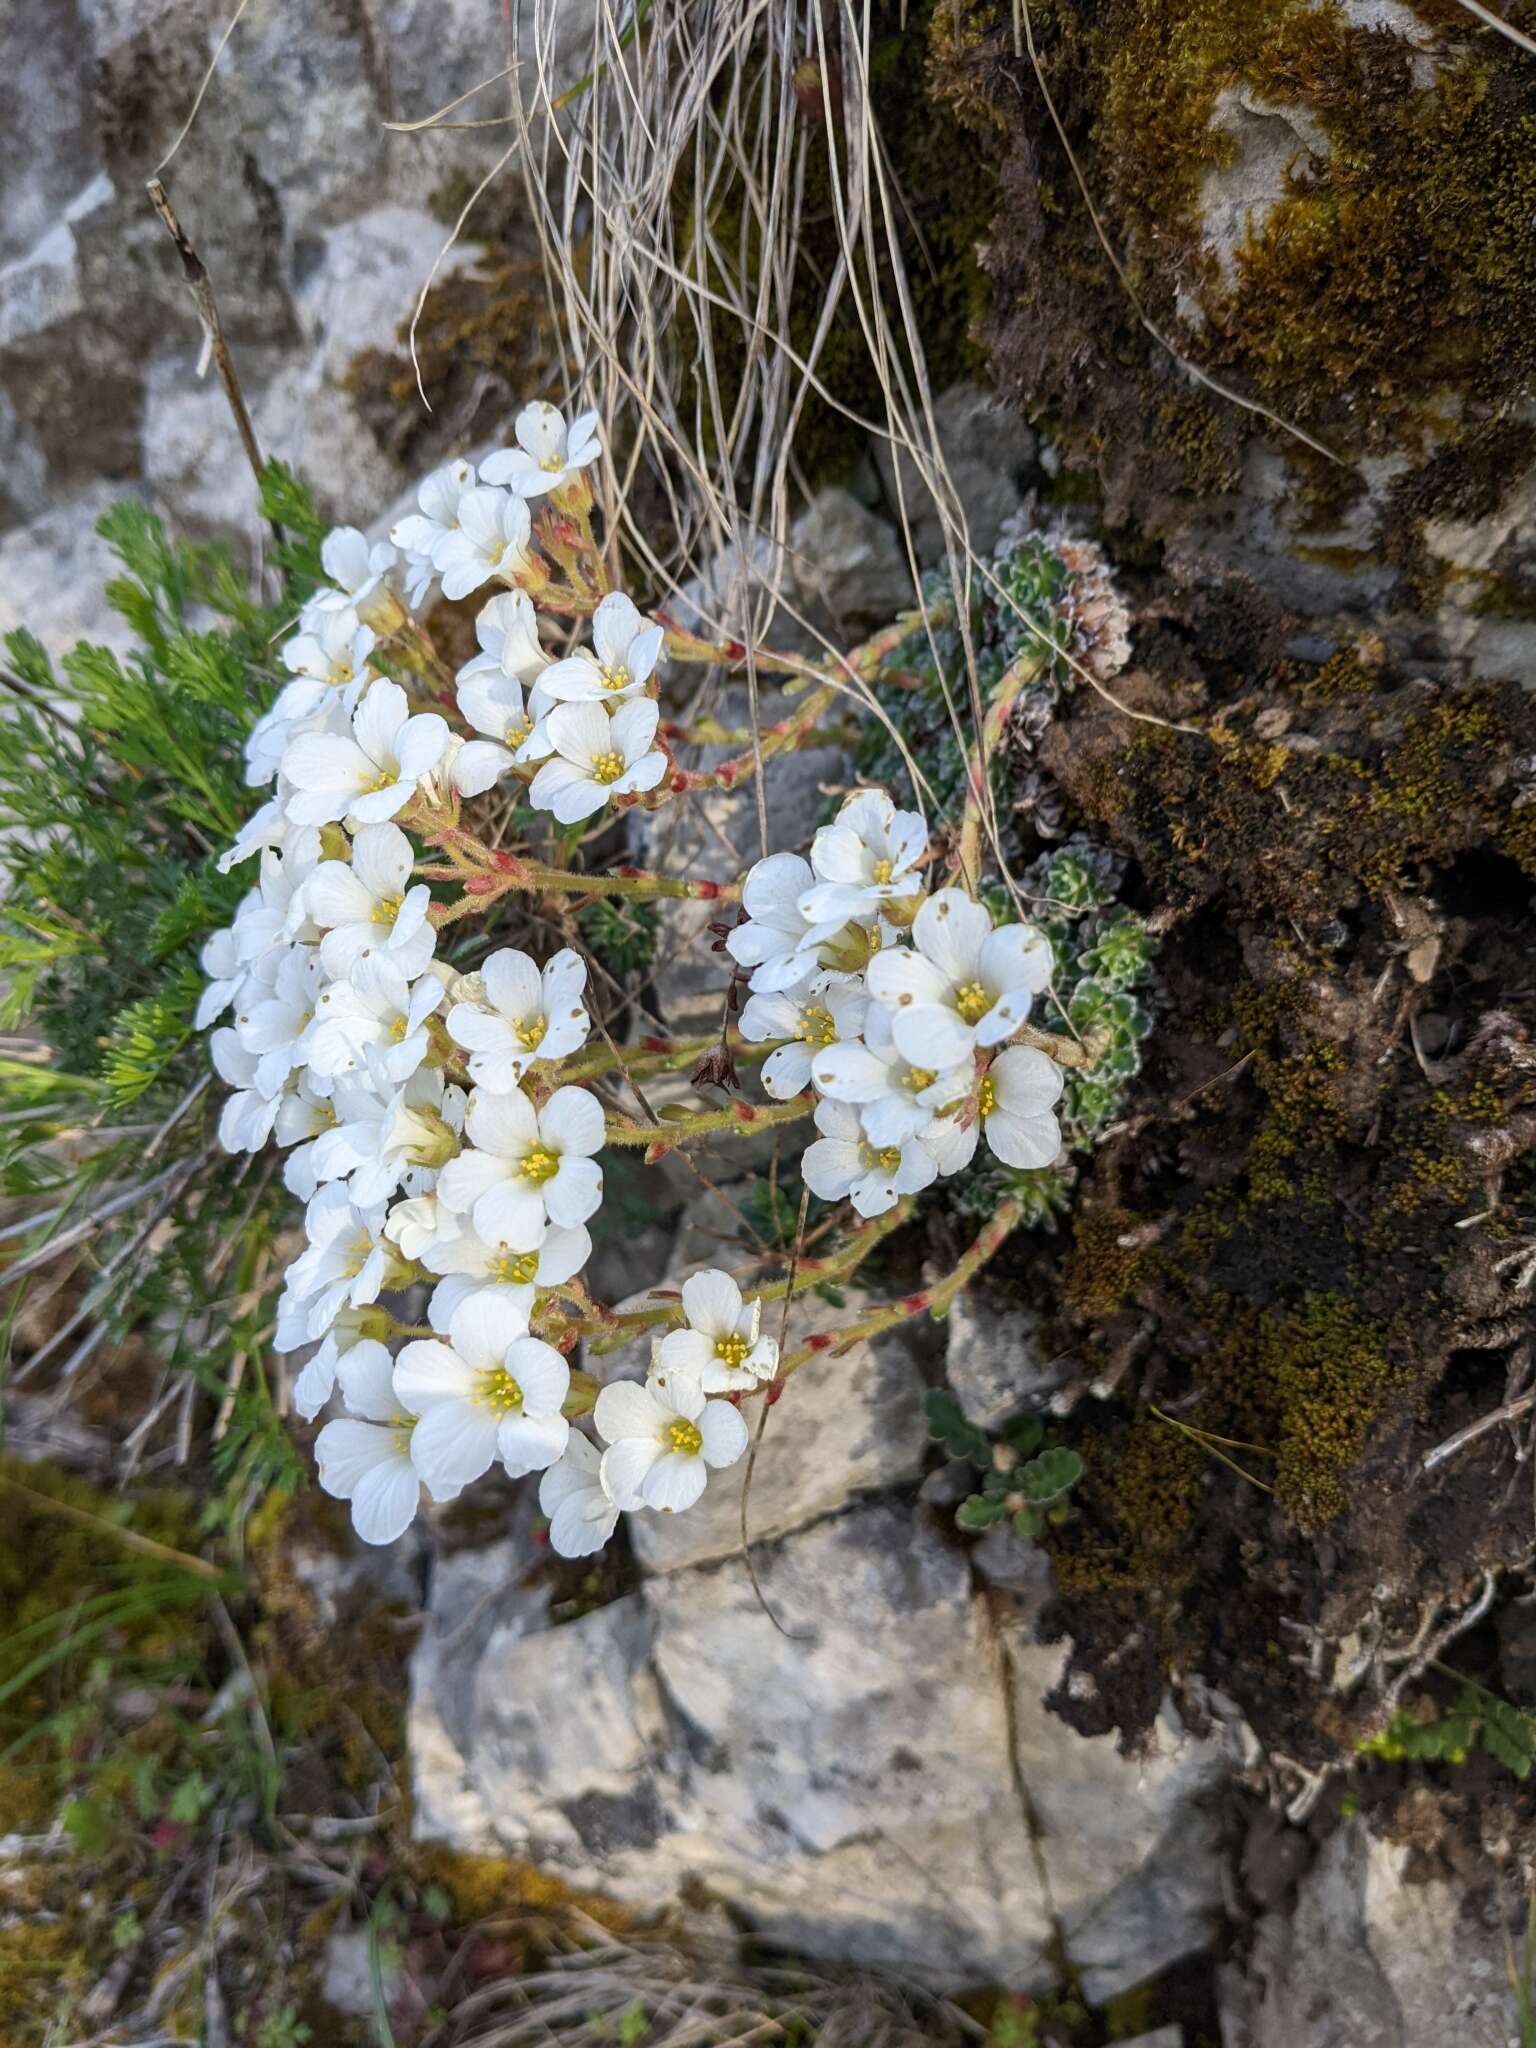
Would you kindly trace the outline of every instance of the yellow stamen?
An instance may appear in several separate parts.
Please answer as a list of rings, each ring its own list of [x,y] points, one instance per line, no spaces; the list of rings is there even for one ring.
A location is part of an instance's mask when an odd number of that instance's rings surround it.
[[[609,692],[621,691],[629,687],[632,680],[631,673],[625,664],[603,665],[599,669],[599,676],[602,687]]]
[[[821,1005],[808,1005],[801,1011],[801,1022],[797,1036],[800,1041],[812,1046],[829,1046],[836,1041],[836,1026],[831,1012]]]
[[[393,895],[378,899],[371,914],[371,921],[381,926],[392,927],[402,906],[402,897]]]
[[[592,774],[595,781],[605,786],[616,782],[625,771],[625,765],[622,755],[616,750],[610,750],[595,757],[592,763]]]
[[[891,859],[880,859],[874,864],[873,873],[873,881],[878,885],[887,885],[891,882],[893,865]]]
[[[974,981],[963,985],[955,991],[954,1006],[961,1018],[966,1024],[974,1025],[992,1008],[992,999],[984,987],[978,982]]]
[[[540,461],[539,468],[544,472],[550,474],[557,474],[561,472],[565,465],[563,457],[556,455],[550,455]]]
[[[520,1045],[529,1052],[537,1050],[547,1032],[547,1021],[542,1015],[535,1015],[519,1022],[514,1029],[514,1033]]]
[[[533,1284],[536,1278],[539,1256],[537,1252],[520,1254],[505,1253],[490,1263],[487,1277],[495,1283],[521,1286]]]
[[[909,1071],[907,1077],[907,1088],[915,1095],[933,1084],[937,1077],[936,1071],[913,1067]]]
[[[476,1396],[477,1403],[488,1408],[495,1414],[504,1415],[514,1412],[523,1406],[523,1393],[519,1384],[505,1367],[496,1367],[482,1372],[479,1379]]]
[[[738,1333],[720,1336],[715,1342],[715,1355],[730,1368],[741,1367],[752,1347],[749,1338]]]
[[[684,1419],[678,1419],[669,1425],[666,1435],[673,1450],[688,1455],[698,1454],[702,1448],[702,1435],[694,1424]]]
[[[538,1186],[552,1178],[559,1170],[560,1158],[558,1153],[542,1145],[536,1145],[524,1155],[520,1170],[523,1177]]]
[[[990,1074],[982,1079],[978,1093],[978,1109],[981,1117],[986,1118],[992,1114],[996,1106],[996,1084]]]
[[[397,1044],[403,1042],[407,1034],[408,1022],[406,1015],[402,1013],[393,1020],[390,1029],[391,1040]]]

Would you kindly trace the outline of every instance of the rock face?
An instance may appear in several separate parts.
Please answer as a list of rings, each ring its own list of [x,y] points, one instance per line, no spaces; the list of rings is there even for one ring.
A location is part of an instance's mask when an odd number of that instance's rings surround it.
[[[1519,1945],[1520,1929],[1506,1926],[1491,1908],[1480,1909],[1461,1886],[1441,1881],[1410,1883],[1404,1875],[1408,1851],[1369,1837],[1359,1822],[1349,1822],[1328,1839],[1304,1880],[1293,1913],[1272,1913],[1261,1922],[1249,1964],[1226,1973],[1223,2019],[1223,2048],[1437,2048],[1452,2042],[1488,2044],[1488,2048],[1517,2048],[1521,2038],[1508,1972],[1506,1936]]]
[[[417,1663],[411,1720],[419,1828],[465,1847],[529,1857],[572,1880],[656,1909],[691,1879],[701,1882],[772,1936],[810,1954],[904,1967],[941,1984],[1048,1982],[1053,1942],[1063,1933],[1094,1997],[1110,1996],[1207,1942],[1219,1908],[1219,1861],[1210,1802],[1226,1767],[1226,1745],[1163,1728],[1148,1759],[1129,1763],[1106,1741],[1082,1743],[1040,1707],[1060,1656],[998,1632],[955,1546],[907,1502],[869,1501],[754,1549],[762,1602],[741,1560],[673,1566],[631,1594],[563,1627],[529,1634],[516,1617],[495,1625],[468,1657],[430,1636]]]

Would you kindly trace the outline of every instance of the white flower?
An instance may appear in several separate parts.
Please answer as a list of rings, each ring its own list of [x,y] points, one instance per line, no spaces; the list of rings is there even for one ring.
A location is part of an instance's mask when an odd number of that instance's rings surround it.
[[[377,640],[371,629],[360,623],[351,608],[326,610],[317,617],[314,630],[301,633],[287,641],[280,650],[281,659],[296,680],[281,693],[268,716],[303,717],[324,702],[328,690],[344,690],[355,682],[370,678],[369,659]]]
[[[1051,1108],[1062,1092],[1064,1077],[1060,1068],[1042,1050],[1026,1047],[1007,1047],[995,1057],[979,1084],[979,1113],[987,1143],[996,1156],[1014,1168],[1031,1169],[1052,1165],[1061,1147],[1061,1132]]]
[[[369,1355],[375,1359],[382,1352],[386,1367],[392,1371],[393,1362],[381,1341],[366,1334],[368,1328],[375,1325],[384,1312],[369,1308],[342,1308],[329,1331],[300,1372],[292,1387],[294,1408],[304,1421],[312,1421],[330,1399],[336,1380],[338,1363],[343,1356],[365,1344],[373,1347]],[[307,1340],[304,1317],[300,1319],[296,1330],[285,1331],[280,1327],[272,1342],[278,1351],[294,1349]]]
[[[256,1087],[257,1055],[242,1046],[234,1028],[224,1027],[212,1032],[209,1042],[210,1056],[216,1072],[232,1091],[221,1108],[218,1130],[219,1142],[228,1153],[257,1152],[270,1137],[280,1101],[276,1093],[265,1094]]]
[[[470,1102],[465,1128],[472,1147],[444,1165],[437,1188],[441,1198],[454,1211],[471,1215],[477,1233],[488,1242],[505,1244],[517,1251],[535,1251],[543,1241],[547,1222],[567,1229],[586,1222],[602,1202],[602,1173],[592,1156],[604,1143],[604,1119],[598,1100],[584,1088],[559,1087],[539,1111],[522,1091],[502,1095],[476,1090]]]
[[[727,1468],[741,1456],[748,1442],[747,1425],[736,1407],[727,1401],[707,1398],[695,1378],[683,1373],[664,1385],[617,1382],[600,1390],[594,1412],[596,1427],[609,1446],[601,1459],[601,1483],[615,1503],[627,1512],[645,1506],[664,1511],[685,1510],[699,1498],[707,1481],[707,1468]]]
[[[862,986],[853,981],[833,982],[818,993],[752,993],[742,1010],[739,1028],[743,1037],[753,1043],[782,1038],[794,1041],[779,1047],[765,1059],[760,1073],[767,1094],[782,1101],[801,1093],[811,1083],[816,1055],[845,1041],[857,1041],[864,1026],[869,1003]]]
[[[271,989],[246,1012],[236,1016],[236,1030],[243,1048],[259,1056],[254,1078],[257,1089],[268,1096],[278,1094],[291,1070],[305,1063],[307,1040],[324,977],[318,957],[308,947],[294,947],[278,968]]]
[[[690,1276],[683,1284],[682,1299],[688,1327],[668,1332],[657,1345],[656,1361],[672,1385],[681,1374],[696,1380],[704,1393],[721,1393],[751,1388],[759,1382],[772,1379],[777,1371],[779,1354],[777,1339],[760,1334],[762,1303],[756,1298],[746,1302],[735,1279],[720,1270],[708,1269]]]
[[[469,463],[458,459],[426,477],[418,488],[419,513],[406,516],[391,529],[389,540],[409,557],[406,573],[407,594],[413,606],[422,603],[438,566],[437,555],[444,542],[458,531],[460,500],[475,483],[475,471]]]
[[[489,1243],[471,1228],[442,1232],[417,1255],[428,1270],[444,1276],[431,1298],[427,1318],[435,1330],[445,1330],[457,1305],[470,1293],[487,1289],[506,1298],[527,1317],[533,1314],[537,1289],[558,1287],[582,1270],[591,1256],[591,1237],[584,1224],[568,1228],[550,1226],[537,1249],[520,1253],[504,1242]]]
[[[562,1458],[543,1472],[538,1491],[540,1510],[548,1517],[550,1546],[563,1557],[583,1557],[601,1549],[613,1532],[619,1512],[602,1485],[600,1453],[587,1437],[572,1429]]]
[[[306,625],[321,612],[349,609],[364,617],[391,579],[401,560],[395,547],[386,542],[371,543],[357,527],[337,527],[327,534],[321,545],[321,564],[333,588],[322,587],[304,608]]]
[[[549,662],[539,643],[533,606],[525,591],[499,593],[482,608],[475,627],[483,651],[458,671],[457,703],[466,720],[484,738],[463,744],[453,764],[454,783],[464,797],[482,794],[515,761],[543,759],[551,750],[543,724],[552,702],[538,679]],[[525,685],[532,688],[525,701]]]
[[[644,698],[622,704],[612,716],[596,702],[575,702],[556,705],[544,723],[556,756],[544,762],[530,786],[529,799],[535,808],[552,811],[559,822],[569,824],[590,816],[615,796],[654,789],[667,771],[667,757],[652,746],[659,720],[657,704]]]
[[[336,1125],[316,1140],[313,1168],[321,1182],[349,1177],[353,1201],[366,1209],[388,1200],[413,1166],[436,1166],[456,1148],[456,1133],[463,1123],[464,1091],[446,1086],[440,1069],[420,1069],[400,1088],[390,1092],[377,1068],[378,1049],[369,1048],[367,1077],[338,1079],[332,1096]]]
[[[437,940],[428,919],[430,892],[425,883],[408,886],[415,856],[408,836],[392,823],[361,827],[352,843],[352,861],[321,861],[305,884],[305,905],[316,926],[323,930],[319,955],[327,974],[338,981],[347,979],[361,959],[380,956],[408,980],[420,975],[431,959]]]
[[[524,500],[505,491],[481,486],[466,491],[457,504],[459,526],[437,548],[435,558],[445,596],[453,600],[465,597],[496,575],[510,581],[514,573],[527,566],[531,526],[528,509]]]
[[[726,938],[726,949],[739,966],[751,969],[751,988],[758,993],[774,993],[800,987],[817,972],[819,944],[837,935],[846,920],[839,919],[814,923],[802,914],[798,902],[814,880],[809,864],[800,856],[783,852],[761,859],[747,873],[741,899],[749,921],[737,925]]]
[[[305,1304],[304,1323],[308,1337],[322,1338],[345,1306],[364,1307],[376,1301],[391,1267],[391,1249],[383,1236],[384,1212],[382,1203],[364,1210],[355,1205],[347,1185],[338,1181],[321,1188],[305,1208],[305,1230],[309,1243],[290,1268],[288,1280],[296,1299]]]
[[[330,1098],[331,1081],[304,1070],[291,1078],[293,1085],[280,1097],[274,1131],[275,1142],[281,1147],[292,1148],[284,1162],[283,1180],[290,1193],[306,1203],[315,1195],[319,1184],[314,1155],[315,1141],[335,1125],[335,1111]]]
[[[601,452],[595,410],[579,415],[567,426],[560,409],[546,402],[532,402],[521,410],[513,426],[517,447],[497,451],[481,465],[481,476],[489,483],[506,485],[525,499],[560,489],[574,474],[597,460]]]
[[[547,668],[540,679],[542,689],[553,699],[564,701],[596,701],[613,705],[642,693],[653,674],[665,638],[662,626],[646,622],[627,594],[613,590],[600,601],[593,614],[592,627],[595,655],[583,649]]]
[[[335,1497],[350,1500],[352,1523],[360,1538],[375,1545],[394,1542],[412,1522],[419,1504],[422,1479],[411,1458],[412,1418],[402,1412],[393,1391],[390,1355],[379,1345],[364,1359],[343,1361],[339,1374],[346,1403],[358,1418],[330,1421],[316,1438],[315,1451],[322,1487]],[[429,1489],[437,1500],[451,1499],[452,1492]]]
[[[385,1224],[385,1236],[398,1247],[403,1258],[415,1262],[422,1262],[426,1254],[459,1234],[461,1221],[441,1203],[434,1191],[410,1196],[391,1205]]]
[[[394,1389],[399,1402],[419,1416],[410,1455],[429,1487],[458,1489],[482,1476],[499,1455],[511,1477],[549,1468],[565,1450],[570,1426],[560,1411],[570,1391],[568,1364],[553,1347],[529,1335],[527,1319],[512,1304],[490,1292],[478,1292],[460,1304],[450,1322],[447,1343],[438,1339],[416,1340],[404,1346],[395,1364]]]
[[[822,1200],[835,1201],[850,1197],[857,1214],[872,1218],[890,1209],[900,1197],[922,1191],[938,1177],[938,1167],[930,1151],[914,1136],[883,1147],[872,1143],[855,1106],[826,1098],[817,1104],[814,1121],[823,1135],[806,1149],[801,1166],[803,1181]]]
[[[534,1060],[558,1060],[582,1047],[589,1033],[590,1020],[581,1000],[586,978],[586,965],[572,949],[563,948],[540,970],[530,955],[508,948],[488,956],[481,969],[485,1006],[455,1003],[446,1018],[449,1035],[469,1052],[468,1069],[472,1082],[495,1093],[514,1090]]]
[[[878,912],[884,905],[918,896],[923,888],[919,867],[928,850],[928,830],[920,814],[899,810],[882,790],[859,790],[846,799],[835,822],[818,830],[812,843],[811,866],[819,880],[800,897],[799,909],[810,921],[845,920]]]
[[[308,1046],[308,1063],[313,1073],[330,1079],[363,1067],[368,1047],[378,1053],[378,1070],[391,1086],[403,1084],[421,1065],[431,1044],[425,1023],[443,1000],[443,984],[434,976],[424,975],[412,985],[387,952],[361,951],[351,968],[349,981],[333,981],[318,994]]]
[[[247,968],[240,958],[236,928],[221,928],[210,934],[199,955],[199,964],[207,980],[194,1016],[194,1030],[201,1032],[214,1022],[237,997],[247,977]],[[246,904],[257,900],[253,890],[245,900]]]
[[[939,1110],[966,1099],[971,1089],[974,1071],[969,1060],[941,1070],[913,1067],[895,1047],[889,1012],[871,1004],[865,1017],[865,1043],[831,1043],[816,1049],[811,1060],[812,1081],[822,1095],[860,1107],[865,1134],[875,1148],[888,1147],[920,1134]]]
[[[282,768],[296,791],[287,808],[294,822],[322,824],[352,815],[365,824],[389,820],[411,800],[419,783],[440,761],[451,737],[444,719],[435,713],[410,714],[405,690],[390,680],[375,681],[352,714],[350,735],[307,732],[297,735],[286,751]]]
[[[994,930],[989,912],[958,889],[946,888],[926,900],[913,922],[915,949],[886,949],[871,959],[866,977],[870,994],[892,1010],[895,1044],[904,1057],[919,1067],[943,1069],[1005,1039],[1027,1018],[1033,996],[1047,986],[1054,966],[1049,940],[1032,927],[1013,922]]]

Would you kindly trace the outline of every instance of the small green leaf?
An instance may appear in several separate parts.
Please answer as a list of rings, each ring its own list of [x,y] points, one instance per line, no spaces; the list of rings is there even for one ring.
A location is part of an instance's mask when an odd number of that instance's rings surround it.
[[[1077,1483],[1083,1472],[1082,1460],[1076,1452],[1061,1446],[1044,1452],[1027,1463],[1017,1475],[1018,1487],[1037,1506],[1055,1500]]]
[[[83,1856],[92,1857],[103,1854],[109,1845],[110,1833],[106,1815],[99,1803],[83,1798],[74,1798],[66,1803],[60,1815],[60,1822]]]
[[[1029,1540],[1036,1540],[1040,1533],[1042,1524],[1039,1510],[1032,1507],[1026,1507],[1017,1511],[1013,1518],[1013,1528],[1018,1535]]]
[[[1005,1441],[1022,1457],[1027,1457],[1036,1449],[1043,1435],[1043,1423],[1038,1415],[1024,1415],[1011,1422],[1004,1431]]]
[[[946,1389],[930,1389],[925,1396],[924,1409],[930,1433],[934,1438],[943,1439],[968,1428],[964,1414],[956,1397]]]
[[[1007,1511],[1004,1500],[983,1495],[973,1495],[959,1505],[954,1519],[961,1530],[976,1531],[991,1527],[1001,1519]]]

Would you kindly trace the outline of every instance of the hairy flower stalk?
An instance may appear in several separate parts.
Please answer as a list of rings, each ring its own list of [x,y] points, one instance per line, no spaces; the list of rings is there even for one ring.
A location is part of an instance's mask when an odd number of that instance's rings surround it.
[[[227,1150],[283,1149],[285,1185],[304,1207],[305,1247],[286,1272],[273,1343],[307,1355],[294,1397],[306,1419],[332,1412],[316,1443],[323,1485],[347,1500],[366,1540],[391,1541],[428,1499],[447,1502],[498,1465],[509,1476],[536,1474],[554,1548],[574,1557],[601,1547],[622,1514],[683,1511],[746,1450],[740,1401],[781,1386],[802,1365],[922,1312],[939,1316],[1024,1215],[1021,1196],[1004,1198],[948,1276],[779,1357],[777,1305],[856,1273],[938,1181],[970,1175],[980,1147],[1016,1177],[1057,1160],[1064,1076],[1093,1071],[1103,1032],[1043,1030],[1031,1010],[1053,979],[1052,939],[1029,923],[998,921],[966,888],[937,886],[946,836],[877,788],[854,789],[808,847],[771,853],[742,876],[583,869],[580,850],[621,812],[741,789],[765,760],[824,738],[827,717],[892,669],[905,642],[953,623],[940,598],[844,654],[819,661],[698,637],[622,591],[595,527],[591,473],[603,454],[598,419],[536,403],[520,413],[506,448],[434,471],[385,545],[343,528],[325,542],[326,575],[279,654],[289,680],[250,736],[247,779],[268,794],[220,862],[253,877],[232,925],[208,941],[200,1022],[229,1093],[219,1127]],[[620,1311],[594,1298],[587,1276],[611,1151],[654,1164],[698,1141],[772,1140],[787,1182],[805,1123],[799,1175],[832,1212],[759,1286],[708,1268],[649,1305]],[[649,904],[717,903],[725,914],[699,938],[721,958],[722,1028],[706,1036],[621,1043],[624,989],[580,942],[594,913],[621,930]],[[756,734],[660,715],[672,667],[751,667],[798,692],[793,710]],[[975,884],[985,759],[1035,671],[1022,656],[993,699],[960,832],[958,873]],[[431,634],[436,593],[473,604],[476,653],[454,672]],[[654,1354],[645,1380],[599,1381],[580,1366],[649,1336]],[[680,768],[672,750],[686,740],[741,748],[710,771]],[[681,1076],[697,1098],[651,1108],[644,1085]]]

